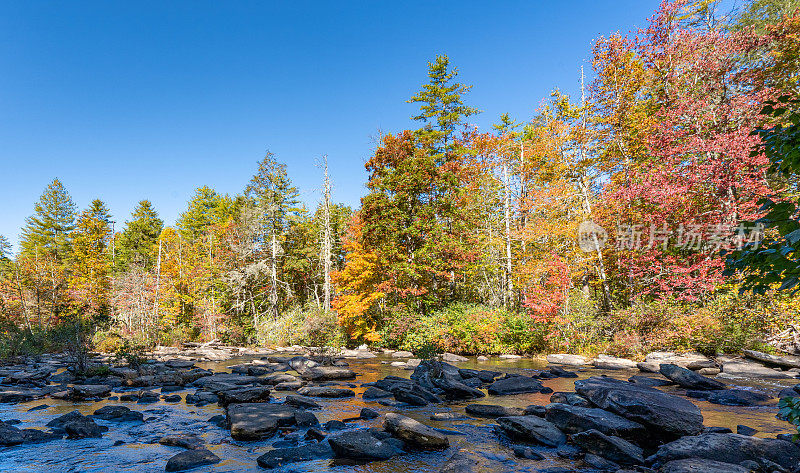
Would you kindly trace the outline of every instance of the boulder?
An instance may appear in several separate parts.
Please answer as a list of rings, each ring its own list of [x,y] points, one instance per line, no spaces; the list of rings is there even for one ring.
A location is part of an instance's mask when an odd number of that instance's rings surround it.
[[[359,416],[360,419],[368,420],[373,419],[380,417],[380,413],[372,409],[365,407],[361,409]]]
[[[546,356],[547,363],[568,365],[575,366],[582,366],[588,364],[588,360],[584,357],[579,355],[563,354],[551,354]]]
[[[396,351],[391,354],[392,358],[409,358],[413,357],[413,353],[408,351]]]
[[[450,363],[457,362],[464,362],[469,361],[468,358],[458,355],[451,353],[446,353],[443,353],[440,357],[442,361]]]
[[[305,396],[327,398],[346,398],[355,396],[355,392],[349,389],[324,386],[307,386],[297,390],[298,394]]]
[[[319,409],[323,407],[312,399],[304,396],[294,395],[287,395],[285,398],[285,403],[293,407],[304,409]]]
[[[738,377],[768,378],[783,379],[787,379],[796,377],[794,373],[782,371],[770,368],[758,363],[741,360],[739,361],[730,361],[723,363],[722,369],[722,373],[729,376]]]
[[[716,366],[715,362],[706,356],[699,353],[690,353],[678,354],[671,352],[652,352],[645,356],[645,363],[653,363],[659,366],[662,364],[674,364],[681,367],[692,370],[696,370],[704,368],[711,368]],[[657,367],[656,372],[659,371]]]
[[[143,421],[143,415],[141,412],[133,411],[127,407],[116,405],[108,405],[94,411],[93,417],[109,421],[125,422],[132,421]]]
[[[638,375],[634,375],[629,378],[628,382],[642,386],[653,387],[672,385],[676,384],[671,381],[666,379],[656,378],[646,376]]]
[[[362,398],[366,400],[371,399],[378,399],[382,398],[391,397],[392,393],[376,387],[371,386],[366,389],[362,395]]]
[[[643,452],[641,448],[621,438],[613,436],[609,436],[597,430],[588,430],[588,431],[577,433],[571,436],[574,443],[589,452],[621,465],[637,465],[644,463]]]
[[[475,452],[465,448],[461,448],[453,454],[441,468],[438,473],[495,473],[503,470],[501,465],[497,462],[491,461],[485,457]]]
[[[348,368],[335,366],[317,366],[312,368],[307,369],[300,372],[302,378],[307,380],[316,381],[336,380],[347,379],[353,379],[356,377],[356,373]]]
[[[184,471],[207,465],[216,464],[222,460],[209,450],[202,449],[200,450],[189,450],[179,453],[168,460],[165,469],[168,472],[177,472]]]
[[[405,403],[414,406],[418,406],[420,407],[428,405],[430,403],[424,397],[414,392],[410,389],[398,389],[394,391],[394,396],[397,401]]]
[[[13,388],[0,387],[0,403],[18,403],[30,401],[42,396],[39,392],[31,389]]]
[[[236,388],[218,392],[217,394],[219,403],[222,407],[235,403],[242,403],[265,402],[269,400],[270,396],[270,388],[263,386],[256,386],[252,387],[246,387]]]
[[[99,397],[104,397],[110,394],[112,387],[108,385],[74,385],[72,395],[74,398],[81,399]]]
[[[741,406],[746,407],[766,404],[772,400],[772,397],[760,392],[736,388],[712,392],[704,391],[687,391],[687,395],[692,398],[702,399],[715,404],[733,406]]]
[[[329,458],[333,458],[333,451],[328,441],[326,441],[295,447],[285,448],[279,448],[269,451],[257,458],[257,464],[263,468],[271,469],[280,467],[291,463]]]
[[[444,373],[440,376],[432,379],[433,385],[443,391],[443,397],[448,400],[467,400],[485,397],[484,393],[478,389],[464,384],[460,375],[457,377]]]
[[[659,470],[660,473],[751,473],[752,470],[739,465],[697,458],[686,458],[688,459],[675,460],[665,463]]]
[[[232,437],[237,440],[260,440],[272,437],[276,433],[278,426],[291,425],[295,423],[295,415],[296,409],[282,404],[256,403],[246,403],[244,404],[230,404],[227,408],[227,423],[230,427]]]
[[[384,418],[383,426],[385,430],[408,445],[414,448],[427,450],[448,448],[449,444],[448,438],[443,434],[419,422],[408,417],[393,413],[387,413]]]
[[[720,382],[698,374],[688,369],[672,364],[660,364],[660,370],[661,374],[683,388],[697,390],[718,390],[725,389],[726,385]]]
[[[777,356],[753,350],[743,350],[744,355],[748,358],[752,359],[771,366],[775,366],[788,369],[795,368],[800,368],[800,357],[796,356]]]
[[[645,426],[650,434],[670,439],[688,435],[696,435],[703,430],[703,418],[699,408],[689,401],[680,397],[664,393],[659,390],[609,378],[593,377],[575,382],[575,391],[597,406]]]
[[[471,404],[466,406],[465,410],[467,414],[474,417],[489,418],[493,418],[513,416],[520,416],[524,415],[524,409],[520,408],[501,406],[497,405],[475,404]]]
[[[541,444],[550,447],[557,447],[566,443],[566,436],[555,425],[548,421],[536,416],[511,416],[498,418],[498,422],[501,430],[511,438],[537,444]]]
[[[637,367],[636,362],[626,359],[602,354],[597,356],[598,357],[591,361],[594,367],[600,369],[616,370],[631,369],[636,369]]]
[[[688,436],[661,446],[654,455],[648,458],[648,463],[659,465],[675,460],[694,458],[735,464],[739,464],[745,461],[754,461],[759,462],[763,459],[773,462],[788,470],[794,469],[800,461],[800,448],[790,442],[776,439],[759,438],[735,434],[708,433],[695,436]]]
[[[301,380],[293,375],[291,375],[284,373],[272,373],[261,378],[263,382],[267,384],[276,385],[285,382],[297,382]]]
[[[546,406],[545,419],[552,423],[562,431],[568,434],[572,434],[590,430],[596,430],[604,434],[630,439],[640,440],[646,433],[646,429],[642,425],[601,409],[575,406],[555,403]]]
[[[98,438],[102,437],[102,433],[109,429],[106,427],[100,426],[91,419],[83,415],[76,410],[52,420],[46,424],[49,427],[65,431],[68,439]]]
[[[378,439],[365,430],[357,430],[355,431],[347,431],[336,434],[329,437],[328,441],[336,458],[344,458],[363,461],[387,460],[400,453],[391,443],[384,441]]]
[[[176,435],[168,435],[159,439],[159,444],[167,446],[172,446],[192,450],[202,449],[204,447],[205,441],[200,437],[193,435],[188,435],[178,434]]]
[[[566,404],[574,406],[585,407],[591,407],[591,403],[586,399],[579,395],[573,392],[556,392],[551,395],[550,400],[551,403],[555,403]]]
[[[509,395],[527,393],[537,393],[542,392],[543,386],[540,381],[530,377],[522,376],[512,376],[500,379],[493,382],[488,388],[488,393],[492,395]]]
[[[16,427],[0,422],[0,446],[10,446],[22,444],[25,440],[25,434],[21,430]]]

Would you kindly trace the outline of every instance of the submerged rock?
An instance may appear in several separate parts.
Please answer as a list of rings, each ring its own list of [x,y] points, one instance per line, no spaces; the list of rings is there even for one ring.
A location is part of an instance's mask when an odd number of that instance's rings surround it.
[[[705,400],[714,404],[745,407],[749,406],[762,405],[772,400],[771,396],[755,391],[740,389],[729,389],[725,390],[711,392],[705,391],[687,391],[687,395],[692,398],[701,399]]]
[[[133,411],[127,407],[115,405],[108,405],[94,411],[93,416],[94,417],[104,420],[121,422],[136,421],[143,421],[143,414],[137,411]]]
[[[522,376],[510,376],[493,382],[488,388],[488,393],[492,395],[507,395],[527,393],[541,393],[544,387],[541,382],[533,378]]]
[[[596,430],[590,430],[572,435],[572,440],[583,449],[613,462],[623,465],[636,465],[644,462],[643,453],[641,448],[621,438],[604,434]]]
[[[302,446],[285,448],[279,448],[269,451],[257,458],[257,462],[260,467],[271,469],[293,463],[333,457],[333,451],[330,444],[326,441],[320,442]]]
[[[201,438],[194,435],[182,435],[169,435],[159,439],[159,444],[167,446],[171,446],[183,448],[190,450],[202,449],[206,442]]]
[[[11,425],[0,422],[0,446],[10,446],[22,444],[25,440],[25,436],[23,432],[19,429]]]
[[[520,416],[524,415],[524,409],[518,408],[512,408],[496,405],[476,404],[466,405],[465,412],[473,417],[494,418],[512,416]]]
[[[277,432],[278,426],[295,424],[295,409],[282,404],[256,403],[247,403],[245,404],[230,404],[227,409],[227,422],[231,430],[231,436],[237,440],[260,440],[272,437]]]
[[[355,431],[345,431],[329,437],[328,441],[334,453],[335,457],[366,461],[387,460],[400,453],[391,443],[380,440],[372,435],[369,431],[363,430],[357,430]]]

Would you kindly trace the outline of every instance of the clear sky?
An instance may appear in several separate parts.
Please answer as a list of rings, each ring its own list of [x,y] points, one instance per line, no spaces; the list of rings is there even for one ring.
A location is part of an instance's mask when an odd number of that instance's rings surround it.
[[[554,87],[575,93],[582,64],[590,75],[590,48],[595,37],[644,25],[659,3],[655,0],[509,1],[402,1],[152,1],[0,1],[0,232],[16,243],[20,227],[47,183],[58,176],[82,209],[95,197],[105,200],[120,228],[139,199],[150,199],[168,224],[173,223],[195,188],[207,184],[221,193],[239,193],[268,148],[286,165],[305,202],[313,207],[319,198],[320,170],[314,165],[323,153],[329,156],[335,199],[357,207],[367,177],[362,165],[373,149],[376,131],[392,132],[411,127],[415,106],[405,103],[426,80],[426,62],[444,52],[460,70],[460,80],[474,85],[467,102],[485,111],[473,121],[485,130],[503,111],[526,120]]]

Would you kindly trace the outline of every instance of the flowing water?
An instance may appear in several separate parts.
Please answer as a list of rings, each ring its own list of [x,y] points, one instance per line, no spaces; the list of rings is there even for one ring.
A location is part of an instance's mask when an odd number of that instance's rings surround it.
[[[0,472],[162,472],[167,460],[183,449],[157,444],[163,435],[187,433],[203,436],[209,449],[223,460],[218,464],[193,470],[223,472],[264,471],[256,464],[256,458],[268,450],[278,438],[256,442],[241,442],[232,439],[228,431],[206,421],[212,416],[224,412],[215,404],[202,407],[160,401],[150,404],[108,401],[76,403],[45,399],[16,405],[0,404],[0,420],[20,419],[19,428],[43,428],[47,421],[76,409],[87,415],[105,405],[123,405],[144,413],[145,423],[95,421],[110,428],[101,439],[62,440],[11,447],[0,447]],[[516,458],[507,442],[494,433],[495,420],[473,419],[439,422],[428,420],[432,413],[451,411],[463,413],[465,403],[450,403],[417,408],[390,408],[371,401],[363,401],[360,395],[365,389],[359,385],[391,375],[408,377],[412,372],[389,366],[385,357],[366,360],[347,360],[359,377],[354,381],[356,397],[342,400],[318,400],[324,409],[314,411],[321,422],[357,417],[364,406],[383,412],[397,411],[433,427],[448,430],[451,446],[446,452],[416,453],[400,456],[388,461],[363,464],[338,464],[322,460],[294,464],[273,470],[279,472],[355,472],[390,473],[435,472],[458,447],[466,446],[501,464],[509,471],[534,472],[547,467],[569,467],[581,471],[580,463],[572,463],[557,456],[553,450],[541,449],[545,461],[534,461]],[[775,405],[748,408],[719,406],[702,401],[692,400],[702,409],[706,426],[728,427],[735,431],[738,423],[758,429],[758,436],[773,437],[777,434],[791,432],[789,424],[777,419]],[[486,369],[524,374],[545,367],[546,363],[536,360],[505,361],[496,359],[486,362],[471,361],[457,364],[461,368]],[[471,402],[517,407],[549,404],[549,394],[524,394],[509,396],[492,396]],[[733,384],[762,390],[774,396],[780,388],[791,385],[791,380],[745,381],[729,381]],[[577,371],[580,378],[603,374],[623,379],[638,372],[585,369]],[[246,357],[219,362],[196,363],[200,367],[223,372],[229,366],[251,360]],[[572,391],[574,379],[556,378],[542,382],[555,391]],[[353,422],[360,427],[380,427],[380,418]],[[273,394],[278,403],[287,393],[277,392]],[[185,396],[195,390],[191,388],[177,393]],[[46,408],[29,410],[43,404]]]

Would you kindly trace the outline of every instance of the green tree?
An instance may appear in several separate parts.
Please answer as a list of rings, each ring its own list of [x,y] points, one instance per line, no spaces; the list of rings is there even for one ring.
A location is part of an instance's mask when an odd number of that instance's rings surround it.
[[[109,315],[109,294],[110,286],[109,281],[110,263],[107,251],[108,244],[111,233],[109,212],[104,203],[97,198],[91,203],[90,207],[83,211],[78,218],[74,233],[71,269],[71,275],[69,284],[72,291],[73,304],[81,316],[88,316],[95,321]]]
[[[163,228],[163,222],[149,200],[141,200],[133,211],[131,220],[126,222],[126,227],[120,237],[117,262],[118,270],[125,271],[134,266],[148,270],[152,269],[156,261],[155,246]]]
[[[75,227],[76,207],[71,197],[59,179],[54,179],[47,187],[34,206],[34,214],[27,219],[22,231],[20,244],[23,252],[28,255],[44,254],[51,255],[59,262],[64,261],[69,255],[71,240],[71,234]]]
[[[230,216],[233,205],[232,199],[226,195],[220,195],[208,186],[204,186],[195,190],[195,193],[189,202],[187,210],[180,215],[176,223],[177,228],[180,230],[183,237],[193,241],[203,235],[211,225],[216,225],[226,222]]]

